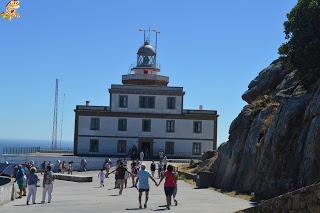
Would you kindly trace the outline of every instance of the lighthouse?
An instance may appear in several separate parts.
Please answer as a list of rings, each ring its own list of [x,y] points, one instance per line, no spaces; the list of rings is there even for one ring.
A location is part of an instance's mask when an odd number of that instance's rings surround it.
[[[136,53],[136,62],[130,70],[130,73],[122,75],[122,84],[112,84],[109,90],[109,106],[98,106],[86,104],[76,106],[75,115],[74,154],[84,156],[104,156],[125,157],[129,156],[135,158],[134,153],[144,152],[146,158],[153,159],[158,157],[160,152],[164,152],[169,158],[199,158],[204,152],[217,148],[217,135],[218,115],[216,110],[194,109],[184,109],[184,98],[185,92],[183,87],[179,86],[169,86],[169,77],[160,74],[160,68],[157,62],[157,39],[155,47],[151,44],[150,40],[144,37],[144,41],[138,49]]]

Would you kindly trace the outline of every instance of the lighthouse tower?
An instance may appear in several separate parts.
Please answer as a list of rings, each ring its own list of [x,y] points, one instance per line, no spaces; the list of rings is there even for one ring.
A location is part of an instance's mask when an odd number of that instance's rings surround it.
[[[163,86],[167,86],[169,82],[169,77],[165,76],[159,75],[160,69],[157,64],[157,53],[155,49],[150,43],[148,40],[145,40],[143,45],[138,49],[137,56],[137,61],[135,67],[132,68],[130,74],[124,75],[122,77],[122,83],[126,85],[150,85]]]

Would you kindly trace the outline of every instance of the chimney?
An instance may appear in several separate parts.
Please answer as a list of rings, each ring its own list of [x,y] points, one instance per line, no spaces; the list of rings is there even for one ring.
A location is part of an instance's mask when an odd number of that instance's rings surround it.
[[[203,105],[199,105],[199,110],[203,110]]]
[[[90,101],[86,101],[86,106],[89,106],[90,105]]]

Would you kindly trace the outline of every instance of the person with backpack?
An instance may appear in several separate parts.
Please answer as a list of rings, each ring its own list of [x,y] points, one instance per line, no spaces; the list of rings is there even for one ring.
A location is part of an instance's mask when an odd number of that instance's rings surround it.
[[[125,179],[126,173],[127,172],[131,175],[132,175],[123,164],[123,162],[120,162],[120,163],[116,170],[113,171],[108,174],[110,174],[116,172],[117,174],[117,184],[119,188],[119,195],[122,195],[123,188],[125,183]]]

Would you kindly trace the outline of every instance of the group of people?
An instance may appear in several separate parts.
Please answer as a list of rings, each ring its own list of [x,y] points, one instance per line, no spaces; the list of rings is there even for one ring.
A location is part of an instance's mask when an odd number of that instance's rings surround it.
[[[53,171],[57,173],[61,173],[63,174],[67,172],[67,174],[72,174],[73,172],[73,161],[69,161],[69,162],[57,160],[58,161],[54,164],[53,164],[49,161],[50,162],[44,161],[42,162],[40,166],[41,170],[41,175],[46,169],[48,164],[49,165],[52,167]]]
[[[136,187],[138,191],[139,208],[147,208],[150,188],[149,179],[158,187],[164,180],[164,190],[166,198],[166,205],[167,209],[170,209],[172,198],[177,206],[179,202],[176,200],[177,190],[177,184],[178,180],[177,169],[171,165],[167,165],[168,161],[166,156],[160,154],[160,159],[157,164],[153,160],[150,165],[150,173],[146,168],[146,166],[143,162],[143,155],[140,156],[140,160],[134,160],[129,164],[126,159],[119,159],[115,165],[115,169],[111,172],[112,164],[111,159],[106,159],[103,164],[103,168],[99,171],[98,176],[100,183],[100,187],[105,187],[105,179],[109,177],[110,174],[114,173],[115,179],[114,189],[119,189],[119,195],[122,195],[124,188],[127,188],[129,178],[132,182],[131,188]],[[43,180],[40,186],[40,180],[38,176],[36,166],[32,160],[32,162],[17,166],[15,176],[19,191],[19,199],[27,195],[27,205],[36,203],[36,198],[37,188],[42,186],[42,198],[41,203],[45,203],[47,195],[47,202],[50,203],[52,199],[52,195],[54,179],[54,172],[59,173],[63,173],[68,172],[68,174],[72,174],[73,168],[73,162],[58,161],[55,164],[45,161],[40,165],[40,174],[43,175]],[[85,159],[82,159],[80,163],[80,171],[86,171],[87,163]],[[144,192],[145,194],[145,201],[142,206],[142,197]],[[158,183],[156,180],[156,171],[158,171]]]
[[[15,180],[17,183],[19,190],[19,197],[17,198],[22,198],[23,196],[27,196],[27,205],[31,204],[30,203],[30,199],[32,199],[32,204],[36,204],[36,198],[37,188],[41,186],[39,184],[40,180],[37,174],[36,175],[37,170],[33,162],[22,165],[17,166],[17,171],[15,175]],[[52,198],[53,185],[54,179],[54,175],[52,171],[52,165],[48,164],[45,169],[40,172],[43,174],[42,189],[43,187],[42,194],[42,198],[41,203],[45,203],[46,196],[48,195],[48,203],[50,203]],[[28,193],[25,192],[28,190]]]
[[[177,190],[177,182],[178,180],[177,169],[171,165],[167,165],[167,158],[164,156],[157,165],[153,160],[150,166],[151,173],[146,169],[146,165],[141,161],[133,160],[130,165],[131,168],[129,172],[128,166],[128,162],[124,159],[125,160],[118,160],[116,163],[116,168],[112,171],[110,171],[111,165],[110,159],[105,161],[104,168],[99,171],[98,175],[100,182],[100,187],[104,187],[104,181],[110,174],[115,173],[115,188],[119,188],[119,195],[122,195],[124,188],[127,188],[127,183],[130,176],[132,180],[132,187],[137,187],[139,194],[139,209],[147,208],[147,204],[149,199],[149,195],[150,187],[149,180],[153,181],[156,186],[159,186],[164,180],[164,190],[166,197],[166,205],[167,209],[170,209],[172,198],[177,206],[179,202],[176,200]],[[157,182],[155,178],[155,172],[158,168],[158,175],[159,181]],[[145,194],[145,201],[142,207],[142,197],[144,192]]]

